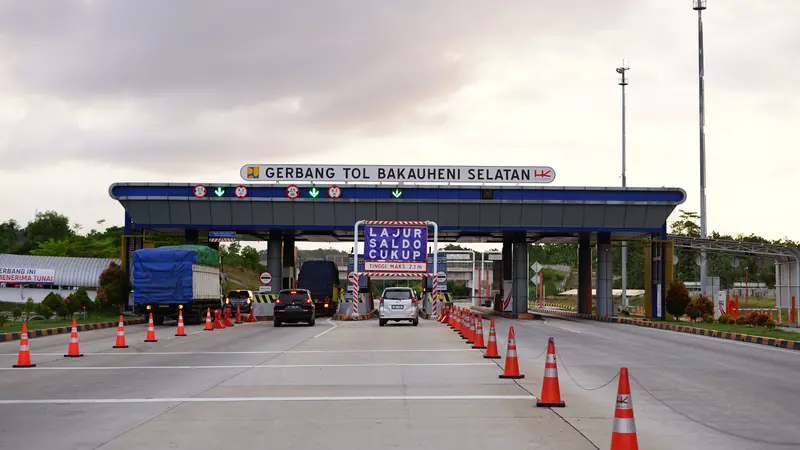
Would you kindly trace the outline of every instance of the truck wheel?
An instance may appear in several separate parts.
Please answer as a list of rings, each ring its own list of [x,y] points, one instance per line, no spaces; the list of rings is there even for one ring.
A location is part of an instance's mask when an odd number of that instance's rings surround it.
[[[166,317],[160,316],[158,317],[154,317],[154,325],[158,326],[162,326],[164,324],[165,318]]]

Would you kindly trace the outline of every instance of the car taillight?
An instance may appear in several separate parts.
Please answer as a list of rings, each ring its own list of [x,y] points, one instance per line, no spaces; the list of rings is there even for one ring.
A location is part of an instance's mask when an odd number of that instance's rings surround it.
[[[379,299],[381,307],[384,305],[384,298],[382,297]]]
[[[276,299],[275,303],[277,304],[281,304],[281,300],[280,299]]]
[[[311,298],[307,298],[305,302],[307,304],[312,304],[312,300]]]
[[[251,299],[252,298],[248,297],[246,302],[249,304],[250,302],[251,304]]]

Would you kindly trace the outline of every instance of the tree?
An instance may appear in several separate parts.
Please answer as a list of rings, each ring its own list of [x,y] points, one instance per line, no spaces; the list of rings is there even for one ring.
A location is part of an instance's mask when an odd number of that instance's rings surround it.
[[[31,249],[40,243],[49,241],[50,239],[59,240],[65,239],[74,236],[74,233],[70,227],[69,223],[69,219],[65,216],[55,211],[38,212],[34,220],[29,222],[25,230],[26,238],[26,243]]]
[[[679,280],[673,280],[667,291],[666,304],[666,309],[668,313],[677,318],[685,314],[687,307],[691,300],[689,293],[683,281]]]
[[[128,300],[131,288],[130,281],[121,266],[112,261],[104,272],[100,275],[99,284],[102,289],[107,300],[108,304],[117,306],[126,304]]]
[[[3,223],[0,223],[0,253],[12,253],[17,250],[22,232],[22,230],[16,221],[11,219]]]
[[[243,267],[256,271],[262,271],[264,268],[260,262],[260,256],[258,251],[253,247],[249,246],[245,246],[241,251],[240,255],[242,259]]]

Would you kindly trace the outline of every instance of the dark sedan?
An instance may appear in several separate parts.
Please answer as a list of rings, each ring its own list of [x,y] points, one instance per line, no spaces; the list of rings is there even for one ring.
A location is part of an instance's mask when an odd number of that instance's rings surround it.
[[[315,326],[316,308],[309,291],[302,289],[287,289],[280,291],[274,307],[274,326],[278,327],[285,323],[293,323],[306,322],[310,326]]]

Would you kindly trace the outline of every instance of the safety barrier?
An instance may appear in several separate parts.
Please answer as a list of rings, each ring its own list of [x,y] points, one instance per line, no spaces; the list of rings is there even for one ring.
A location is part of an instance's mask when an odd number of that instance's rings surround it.
[[[253,300],[254,303],[274,303],[278,296],[274,294],[255,294]]]

